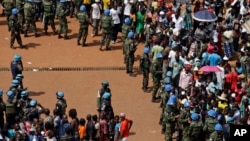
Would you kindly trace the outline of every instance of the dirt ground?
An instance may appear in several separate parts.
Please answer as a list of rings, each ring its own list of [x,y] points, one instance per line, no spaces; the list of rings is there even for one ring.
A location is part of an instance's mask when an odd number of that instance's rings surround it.
[[[51,109],[53,108],[56,101],[55,96],[55,92],[59,90],[64,91],[68,102],[68,110],[71,108],[76,108],[78,112],[79,117],[84,117],[88,114],[96,114],[96,98],[97,90],[101,87],[100,83],[104,80],[110,81],[112,93],[112,102],[116,115],[124,111],[134,122],[131,132],[130,141],[148,141],[153,140],[158,141],[163,140],[164,136],[160,134],[161,128],[158,124],[160,113],[159,104],[154,104],[150,102],[151,98],[151,94],[141,92],[141,86],[142,76],[132,77],[128,76],[124,71],[96,71],[74,72],[54,72],[50,71],[46,72],[42,72],[24,71],[24,86],[27,87],[30,92],[31,97],[38,100],[43,105]],[[77,40],[78,24],[75,18],[69,20],[69,25],[68,23],[70,40],[57,39],[57,36],[51,34],[47,36],[44,33],[41,22],[37,22],[37,26],[41,37],[37,38],[34,38],[33,33],[29,33],[29,37],[25,38],[22,36],[23,44],[27,46],[28,50],[18,48],[14,50],[10,48],[10,34],[7,30],[7,27],[5,17],[0,17],[0,68],[9,68],[10,63],[15,53],[22,54],[24,67],[108,67],[124,67],[121,47],[121,43],[111,44],[112,51],[99,51],[99,46],[100,36],[92,38],[90,35],[87,40],[88,47],[77,46]],[[10,85],[11,81],[11,73],[7,71],[0,71],[0,87],[6,92]],[[141,44],[136,52],[136,59],[142,53],[143,45]],[[136,61],[134,66],[138,66],[138,61]],[[14,46],[18,47],[17,42]],[[50,27],[48,32],[51,32]],[[149,86],[152,86],[151,81]],[[58,25],[56,27],[58,30]]]

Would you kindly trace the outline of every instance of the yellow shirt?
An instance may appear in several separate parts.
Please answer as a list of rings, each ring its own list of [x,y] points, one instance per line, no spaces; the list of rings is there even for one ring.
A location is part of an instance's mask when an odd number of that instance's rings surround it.
[[[110,0],[103,0],[103,8],[104,10],[108,9],[110,4]]]
[[[91,0],[83,0],[83,4],[91,4]]]
[[[155,11],[158,7],[158,3],[159,2],[156,1],[152,2],[152,6],[154,9]]]
[[[220,108],[224,110],[227,106],[228,108],[228,104],[226,102],[222,103],[220,100],[218,103],[218,108]]]

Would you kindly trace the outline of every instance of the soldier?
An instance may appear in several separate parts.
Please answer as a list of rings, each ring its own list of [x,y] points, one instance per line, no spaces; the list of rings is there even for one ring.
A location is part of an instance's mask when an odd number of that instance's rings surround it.
[[[176,110],[175,112],[176,107],[177,97],[176,95],[171,95],[168,100],[167,102],[166,109],[164,111],[163,126],[163,130],[165,133],[165,141],[172,141],[172,136],[174,132],[175,126],[176,116],[175,114]]]
[[[4,102],[3,101],[2,94],[3,96],[3,91],[4,90],[0,89],[0,129],[4,129],[4,113],[6,110],[6,106]]]
[[[151,61],[149,57],[149,53],[150,51],[148,47],[145,47],[144,50],[144,52],[140,60],[140,69],[142,70],[143,74],[143,79],[142,88],[144,92],[146,92],[148,88],[149,74],[150,69]]]
[[[97,111],[100,112],[101,110],[102,98],[105,92],[111,93],[111,91],[109,87],[109,82],[108,81],[104,81],[100,84],[102,84],[102,88],[98,91],[97,96]]]
[[[9,23],[9,17],[10,17],[12,13],[12,9],[14,8],[14,4],[12,0],[3,0],[2,5],[4,9],[4,13],[5,13],[7,17],[6,22]],[[10,28],[8,23],[8,31],[10,31]]]
[[[55,110],[56,108],[59,112],[60,117],[63,117],[61,116],[65,115],[66,110],[67,106],[67,103],[65,99],[64,98],[64,93],[60,91],[59,91],[56,93],[57,99]]]
[[[15,94],[15,98],[18,99],[20,99],[21,95],[20,97],[20,92],[22,91],[19,87],[20,84],[18,80],[12,80],[11,87],[8,89],[11,91]]]
[[[85,5],[81,5],[80,7],[80,11],[77,13],[77,17],[79,21],[80,25],[78,36],[77,43],[77,45],[80,45],[80,41],[82,37],[82,47],[87,46],[86,41],[86,40],[88,33],[88,26],[90,23],[88,15],[86,11],[86,9]]]
[[[58,14],[59,24],[59,28],[58,39],[62,38],[61,34],[62,34],[63,31],[64,35],[64,39],[66,40],[70,38],[67,36],[68,28],[67,20],[66,16],[68,15],[69,11],[66,6],[66,1],[64,0],[60,0],[60,3],[57,8]]]
[[[17,113],[16,106],[16,100],[15,95],[13,91],[8,91],[7,94],[8,100],[7,98],[6,105],[6,122],[9,127],[12,127],[15,123],[15,117]]]
[[[160,107],[162,108],[162,112],[160,118],[159,124],[162,125],[162,121],[164,116],[164,112],[166,107],[166,103],[169,98],[169,95],[170,93],[173,89],[172,85],[168,84],[167,83],[164,87],[164,89],[161,93],[161,102]],[[164,132],[163,130],[162,132]]]
[[[208,116],[205,121],[205,126],[204,124],[203,131],[206,133],[206,137],[208,140],[212,132],[214,132],[214,127],[218,122],[216,118],[216,114],[215,110],[209,110],[207,113]]]
[[[37,101],[35,100],[31,100],[29,103],[29,108],[26,110],[25,115],[26,116],[28,117],[28,121],[31,122],[32,122],[36,119],[39,119],[40,115],[42,112],[44,108],[41,104],[37,103]]]
[[[22,78],[23,80],[23,75],[21,74],[17,74],[16,79],[17,81],[18,79],[19,83],[20,89],[23,89],[23,83]]]
[[[126,62],[126,73],[130,73],[128,74],[132,75],[133,71],[134,58],[134,54],[137,48],[136,47],[137,45],[135,44],[134,37],[135,36],[134,32],[130,31],[127,36],[127,38],[124,45],[125,50]]]
[[[114,26],[112,18],[110,16],[110,11],[111,10],[107,9],[104,11],[104,15],[101,19],[100,28],[100,30],[104,30],[102,32],[102,37],[100,47],[100,51],[104,51],[102,49],[102,47],[105,41],[106,50],[110,50],[110,42],[112,27]]]
[[[22,39],[21,41],[20,31],[21,29],[20,24],[18,20],[18,15],[17,15],[19,11],[18,10],[17,8],[13,8],[12,10],[12,14],[9,18],[9,25],[8,23],[11,33],[10,48],[15,49],[13,43],[14,45],[15,39],[16,39],[21,48],[26,47],[22,45]]]
[[[185,102],[183,105],[184,109],[183,110],[182,109],[180,113],[179,124],[179,129],[180,127],[179,134],[179,138],[180,140],[184,140],[185,141],[186,138],[188,138],[188,133],[189,125],[188,121],[190,117],[190,102]]]
[[[45,34],[48,34],[47,29],[48,31],[48,24],[50,24],[54,34],[56,34],[56,30],[54,20],[54,16],[55,6],[54,6],[52,1],[50,0],[46,0],[42,1],[43,5],[44,17],[44,26]]]
[[[30,101],[33,99],[29,98],[29,95],[27,91],[22,91],[21,94],[21,99],[18,100],[17,105],[17,106],[19,113],[20,116],[24,116],[25,111],[26,112],[30,102]]]
[[[31,25],[35,34],[35,37],[39,37],[39,34],[37,33],[36,22],[35,24],[36,18],[35,19],[36,15],[36,12],[34,6],[34,0],[28,0],[24,5],[24,10],[25,20],[26,26],[24,32],[24,37],[28,37],[28,31],[30,27],[30,25]]]
[[[210,139],[208,140],[213,141],[223,141],[224,137],[223,136],[223,128],[221,124],[217,123],[214,128],[215,131],[210,135]]]
[[[16,78],[17,74],[22,74],[23,68],[22,60],[22,56],[18,54],[15,54],[13,58],[13,62],[12,60],[10,67],[11,67],[12,76],[13,80]]]
[[[152,102],[157,102],[155,103],[159,102],[159,97],[156,97],[156,95],[160,86],[160,82],[162,78],[162,57],[163,57],[161,53],[158,53],[156,56],[157,60],[156,61],[152,63],[151,71],[153,78],[153,87],[152,98]]]
[[[192,113],[190,117],[188,123],[189,121],[190,126],[189,124],[189,129],[187,131],[189,132],[187,133],[188,137],[184,139],[186,140],[184,141],[198,141],[200,140],[199,136],[200,137],[202,130],[202,125],[199,121],[199,115],[196,113]]]
[[[17,0],[16,3],[16,7],[19,11],[18,16],[18,20],[20,24],[21,34],[25,33],[24,32],[23,28],[24,29],[25,18],[24,20],[24,5],[25,1],[23,0]]]
[[[123,44],[124,44],[127,38],[127,36],[130,30],[131,30],[130,23],[131,25],[131,20],[128,16],[126,19],[125,17],[124,24],[122,26],[122,40]],[[125,63],[126,63],[125,48],[123,47],[124,62]]]

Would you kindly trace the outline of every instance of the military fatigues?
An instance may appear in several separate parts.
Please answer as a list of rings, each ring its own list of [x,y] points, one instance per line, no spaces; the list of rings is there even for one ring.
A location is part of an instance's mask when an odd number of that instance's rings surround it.
[[[24,116],[27,111],[29,104],[32,99],[28,98],[24,99],[25,98],[22,98],[18,100],[17,103],[17,107],[18,115],[20,116]]]
[[[7,17],[6,22],[9,23],[9,18],[11,15],[12,9],[14,8],[14,4],[12,0],[3,0],[2,4],[5,9],[4,10],[6,11],[4,11]],[[8,29],[10,32],[10,28],[8,23]]]
[[[6,122],[10,127],[14,125],[15,123],[15,117],[17,114],[16,103],[16,99],[12,100],[7,100],[5,104],[6,104]]]
[[[190,117],[190,112],[188,110],[184,109],[183,109],[180,114],[179,122],[179,126],[180,130],[179,132],[180,140],[182,137],[182,140],[184,140],[189,137],[188,136],[189,125],[188,121]]]
[[[136,50],[136,46],[134,42],[134,40],[130,39],[126,39],[124,46],[125,50],[126,62],[126,69],[127,73],[131,73],[133,72],[134,58],[134,54]]]
[[[142,89],[145,90],[148,88],[149,74],[151,63],[150,59],[148,54],[143,54],[140,60],[140,69],[142,70],[143,74],[143,76]]]
[[[10,65],[11,69],[12,77],[13,80],[16,78],[17,74],[22,74],[23,68],[23,66],[22,61],[12,61]]]
[[[190,125],[187,133],[188,137],[185,137],[183,141],[198,141],[200,140],[200,136],[202,131],[202,124],[198,121],[192,121]]]
[[[67,20],[66,16],[68,15],[69,11],[66,7],[67,6],[63,3],[60,3],[58,6],[58,10],[57,8],[58,13],[59,25],[59,29],[58,38],[62,38],[61,34],[64,33],[64,39],[68,39],[69,37],[67,36],[68,28]]]
[[[65,115],[67,106],[67,103],[65,99],[59,99],[56,104],[56,109],[59,110],[59,115],[61,116]]]
[[[219,134],[217,133],[219,132],[215,131],[210,135],[209,141],[223,141],[224,137],[223,139],[223,134]]]
[[[88,19],[89,19],[87,12],[78,12],[77,15],[78,21],[79,19],[80,26],[77,40],[77,44],[80,45],[80,41],[82,38],[82,46],[85,46],[86,40],[88,33],[88,27],[89,23]]]
[[[15,47],[13,46],[15,41],[15,38],[22,49],[22,46],[23,48],[20,32],[21,32],[20,29],[21,31],[20,23],[19,23],[17,15],[11,15],[9,18],[9,26],[11,33],[10,47],[13,48]]]
[[[55,6],[52,1],[46,0],[43,1],[44,18],[44,26],[45,34],[47,34],[48,26],[48,24],[50,24],[54,34],[56,34],[56,30],[54,20],[54,16]]]
[[[100,26],[102,30],[102,36],[101,41],[100,50],[102,50],[102,47],[105,41],[106,50],[107,49],[111,49],[109,48],[110,44],[111,35],[113,24],[114,26],[112,18],[109,16],[104,16],[101,18],[101,22]]]
[[[23,36],[27,37],[28,36],[27,34],[30,27],[30,25],[31,25],[35,34],[35,37],[38,37],[36,25],[35,20],[36,22],[36,12],[34,6],[31,2],[26,2],[24,5],[24,9],[25,21],[26,25],[24,33],[25,35]]]
[[[124,23],[123,22],[122,29],[122,40],[123,44],[124,44],[127,38],[127,36],[131,28],[130,26]],[[125,63],[125,49],[123,46],[124,63]]]
[[[156,60],[156,61],[152,63],[151,71],[153,79],[153,89],[152,96],[152,100],[156,99],[156,95],[160,86],[160,82],[162,79],[162,62],[160,60]]]
[[[162,87],[159,92],[160,96],[161,96],[161,100],[160,107],[162,108],[162,112],[160,116],[160,119],[159,124],[162,124],[162,121],[164,117],[164,112],[166,107],[166,103],[169,97],[169,93],[163,90],[165,88],[163,87]]]
[[[21,28],[21,33],[23,33],[24,25],[25,21],[24,16],[24,2],[25,4],[24,0],[17,0],[16,3],[16,8],[19,10],[18,15],[18,20],[20,24]]]
[[[215,131],[214,128],[215,126],[218,122],[216,118],[214,118],[208,117],[205,121],[205,123],[203,129],[203,130],[206,134],[206,138],[208,139],[210,137],[211,133]]]
[[[170,108],[169,104],[164,111],[164,115],[162,125],[162,129],[165,133],[165,141],[172,141],[172,136],[174,132],[175,126],[175,112],[172,108],[172,105]]]

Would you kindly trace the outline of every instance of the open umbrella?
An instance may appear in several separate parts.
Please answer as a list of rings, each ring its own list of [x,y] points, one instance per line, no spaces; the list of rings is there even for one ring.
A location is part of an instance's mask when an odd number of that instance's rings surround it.
[[[222,70],[220,69],[216,66],[204,66],[200,68],[199,71],[206,72],[219,72]]]
[[[213,22],[217,20],[217,16],[216,15],[212,13],[207,10],[201,10],[203,11],[199,11],[197,12],[192,15],[193,19],[198,21],[205,22]]]

